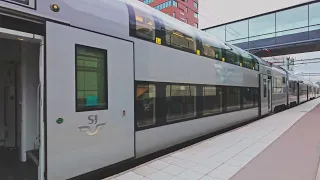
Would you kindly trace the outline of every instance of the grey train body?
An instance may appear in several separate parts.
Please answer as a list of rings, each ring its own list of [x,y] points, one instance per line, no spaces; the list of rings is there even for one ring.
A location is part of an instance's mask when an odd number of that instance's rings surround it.
[[[306,79],[296,76],[280,67],[270,64],[258,57],[232,45],[223,42],[198,29],[160,12],[136,0],[38,0],[31,9],[10,2],[0,1],[1,11],[5,14],[31,21],[40,21],[44,28],[45,61],[44,65],[45,89],[44,130],[45,134],[41,143],[44,143],[44,171],[48,180],[61,180],[74,177],[129,160],[133,160],[207,134],[260,117],[270,114],[279,110],[297,105],[319,96],[319,87]],[[105,88],[102,93],[106,96],[106,104],[92,108],[95,97],[84,97],[92,103],[89,107],[78,108],[78,103],[84,100],[77,97],[81,92],[76,85],[79,75],[76,68],[77,54],[84,51],[94,49],[106,58]],[[52,3],[59,5],[59,12],[52,11]],[[59,121],[63,118],[64,122]]]

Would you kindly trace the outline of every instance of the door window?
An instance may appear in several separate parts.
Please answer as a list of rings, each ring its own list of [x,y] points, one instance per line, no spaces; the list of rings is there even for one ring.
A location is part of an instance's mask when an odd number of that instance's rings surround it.
[[[76,106],[76,112],[84,111],[97,110],[107,109],[107,104],[108,100],[107,95],[107,51],[105,50],[84,46],[80,45],[76,45]]]

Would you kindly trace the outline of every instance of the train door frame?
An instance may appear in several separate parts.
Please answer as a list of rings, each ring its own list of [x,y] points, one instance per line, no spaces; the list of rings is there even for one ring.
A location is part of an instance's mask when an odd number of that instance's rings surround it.
[[[260,116],[263,116],[271,113],[272,108],[271,89],[272,88],[268,87],[268,83],[270,80],[271,76],[267,74],[261,74],[259,75],[260,83],[260,108],[259,112]]]
[[[0,33],[8,37],[8,38],[17,40],[30,42],[34,42],[38,44],[40,49],[39,52],[39,57],[38,59],[39,65],[38,69],[39,81],[37,101],[37,111],[39,130],[40,144],[39,149],[38,176],[37,180],[43,180],[45,179],[44,174],[45,168],[45,153],[44,155],[45,150],[45,146],[44,115],[44,79],[44,65],[43,67],[44,61],[44,37],[40,35],[14,30],[9,29],[0,27]],[[25,157],[24,157],[26,152],[25,151],[24,146],[20,145],[18,146],[19,150],[19,153],[22,161],[24,161]],[[20,137],[21,141],[22,141],[24,134],[25,133],[20,133]],[[24,126],[25,125],[21,124],[21,131],[23,131]]]

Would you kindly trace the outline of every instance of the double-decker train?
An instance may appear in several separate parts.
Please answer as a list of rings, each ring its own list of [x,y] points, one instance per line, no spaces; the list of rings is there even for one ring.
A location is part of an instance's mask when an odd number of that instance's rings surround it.
[[[61,180],[75,177],[101,169],[136,159],[193,139],[299,104],[319,96],[319,87],[312,83],[239,48],[221,41],[200,30],[135,0],[28,0],[0,0],[0,44],[1,48],[0,71],[0,152],[0,166],[1,170],[0,179],[34,179]],[[176,0],[167,0],[161,7],[178,6]]]

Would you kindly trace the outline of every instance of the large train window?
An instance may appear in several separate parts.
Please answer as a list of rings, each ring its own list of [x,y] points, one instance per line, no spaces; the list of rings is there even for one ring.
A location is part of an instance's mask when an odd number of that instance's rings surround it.
[[[180,49],[184,51],[193,52],[193,53],[196,52],[196,39],[181,32],[170,27],[166,26],[165,31],[165,37],[166,44],[172,47]]]
[[[243,107],[246,108],[250,108],[255,106],[255,97],[256,95],[255,88],[250,88],[249,87],[241,89],[243,90]]]
[[[166,117],[168,122],[173,121],[181,120],[194,117],[196,116],[196,86],[182,85],[167,85],[166,88],[166,97],[167,111],[167,115]]]
[[[226,62],[233,64],[240,65],[240,55],[235,53],[233,50],[226,49]]]
[[[155,124],[155,118],[156,98],[156,88],[154,84],[143,83],[139,83],[136,87],[136,96],[135,107],[136,105],[135,113],[135,117],[137,122],[137,126],[139,127],[143,127]]]
[[[226,87],[226,95],[227,111],[232,111],[241,109],[240,108],[240,88],[238,87],[232,87],[228,86],[230,87]]]
[[[107,78],[107,52],[106,50],[90,47],[79,45],[75,45],[76,53],[76,112],[84,111],[97,110],[107,109],[108,100],[107,91],[107,83],[108,85]]]
[[[248,55],[244,55],[242,56],[243,62],[243,67],[250,68],[251,70],[254,66],[253,65],[253,58],[252,58]]]
[[[219,60],[222,60],[222,45],[218,41],[214,41],[214,39],[206,36],[206,35],[202,36],[201,37],[203,50],[203,55],[207,57]]]
[[[203,115],[211,115],[219,113],[223,112],[222,111],[222,100],[223,102],[222,93],[222,89],[221,87],[213,86],[204,86],[203,89]]]
[[[129,5],[127,5],[129,11],[130,21],[130,35],[135,36],[139,38],[155,42],[155,22],[153,17],[151,13],[150,14],[139,9],[133,7]]]

